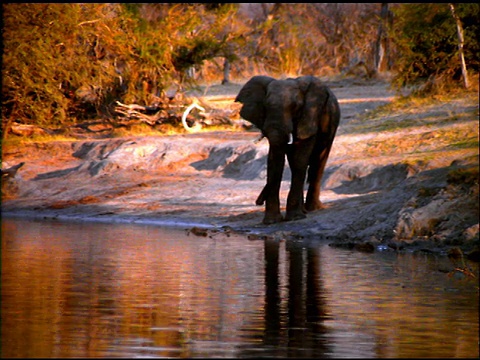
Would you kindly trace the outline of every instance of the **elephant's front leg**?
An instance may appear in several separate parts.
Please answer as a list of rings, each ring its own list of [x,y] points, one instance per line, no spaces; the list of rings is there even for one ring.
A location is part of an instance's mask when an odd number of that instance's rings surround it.
[[[257,200],[257,204],[262,200],[266,201],[265,210],[265,215],[263,221],[264,224],[270,224],[279,222],[283,220],[280,210],[280,204],[279,195],[281,183],[285,162],[286,147],[288,141],[288,137],[284,137],[278,134],[273,134],[267,137],[269,141],[269,150],[267,164],[267,183],[262,192]]]
[[[307,168],[309,164],[309,158],[314,146],[314,137],[308,139],[299,141],[289,146],[287,154],[292,176],[289,194],[288,194],[286,210],[286,216],[285,220],[295,220],[302,219],[306,217],[304,210],[304,194],[303,194]]]

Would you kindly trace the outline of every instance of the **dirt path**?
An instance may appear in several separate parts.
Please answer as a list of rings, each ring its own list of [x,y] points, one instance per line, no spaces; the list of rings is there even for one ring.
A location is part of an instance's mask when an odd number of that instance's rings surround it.
[[[310,214],[306,220],[262,226],[263,208],[253,204],[265,182],[268,145],[266,140],[256,143],[257,131],[208,132],[152,137],[136,137],[68,142],[35,143],[19,148],[3,148],[4,167],[26,162],[14,178],[3,182],[2,216],[26,216],[111,222],[125,221],[184,227],[229,228],[248,233],[251,238],[273,237],[289,239],[304,238],[313,241],[328,241],[341,246],[372,250],[410,248],[445,252],[449,247],[458,246],[470,254],[478,245],[478,104],[478,99],[465,98],[438,105],[421,106],[392,113],[375,115],[374,109],[393,100],[395,95],[383,83],[358,85],[335,83],[330,85],[341,103],[342,120],[327,167],[323,185],[322,200],[327,208]],[[232,101],[241,86],[237,84],[207,88],[206,99],[221,106],[239,106]],[[289,169],[285,170],[280,199],[285,203],[289,184]]]

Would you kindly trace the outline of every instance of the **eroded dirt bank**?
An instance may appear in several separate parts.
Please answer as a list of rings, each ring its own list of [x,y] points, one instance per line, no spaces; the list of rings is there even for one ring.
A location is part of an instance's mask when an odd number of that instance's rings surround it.
[[[26,216],[113,222],[118,221],[140,222],[188,228],[231,229],[248,233],[251,240],[270,236],[283,239],[306,239],[310,241],[327,241],[332,244],[366,251],[414,249],[428,251],[445,251],[458,247],[474,258],[479,245],[478,140],[478,98],[462,98],[445,103],[401,110],[387,114],[377,113],[365,119],[364,113],[392,100],[394,96],[384,84],[364,86],[331,86],[341,101],[342,121],[328,164],[322,187],[322,199],[325,209],[309,214],[307,219],[266,226],[262,225],[263,207],[254,206],[254,202],[265,182],[268,145],[266,140],[255,142],[259,135],[257,131],[211,132],[152,137],[134,137],[64,142],[36,143],[3,149],[3,168],[25,162],[13,178],[2,180],[2,216]],[[289,182],[289,168],[284,173],[281,198],[285,205]]]

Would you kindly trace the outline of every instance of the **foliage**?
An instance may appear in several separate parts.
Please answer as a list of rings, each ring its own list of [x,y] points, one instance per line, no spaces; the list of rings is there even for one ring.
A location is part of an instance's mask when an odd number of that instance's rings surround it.
[[[111,109],[115,100],[130,103],[150,104],[161,96],[162,91],[173,83],[182,83],[187,65],[200,64],[205,59],[230,50],[225,46],[234,36],[226,26],[235,9],[234,5],[215,7],[208,13],[202,5],[168,4],[92,4],[69,3],[65,4],[20,3],[2,5],[4,20],[3,38],[4,52],[2,68],[2,130],[6,132],[13,121],[36,125],[55,127],[98,116],[112,117]]]
[[[397,71],[392,83],[397,87],[416,84],[430,79],[442,77],[446,80],[458,80],[461,75],[461,70],[458,55],[458,41],[456,24],[447,3],[421,3],[417,4],[402,4],[394,7],[395,17],[393,36],[401,56],[397,58],[396,66]],[[463,24],[465,41],[464,46],[465,58],[468,69],[478,72],[480,55],[480,47],[478,41],[480,35],[478,18],[480,5],[476,3],[469,4],[455,4],[455,9]]]
[[[280,76],[305,74],[322,75],[322,68],[332,68],[337,73],[345,70],[360,61],[367,63],[373,63],[373,45],[378,23],[377,14],[380,8],[379,4],[319,3],[277,3],[269,8],[264,4],[264,14],[248,20],[251,30],[248,34],[249,41],[244,51],[249,58],[262,63],[263,67],[269,72]],[[352,16],[360,21],[351,22]]]
[[[5,51],[3,59],[2,110],[2,118],[19,119],[26,123],[41,125],[59,125],[67,121],[72,117],[79,117],[91,107],[99,108],[102,98],[115,87],[116,76],[114,67],[108,65],[115,60],[109,53],[118,45],[115,38],[120,27],[112,13],[116,9],[112,6],[101,5],[59,4],[4,4],[4,31],[3,35]]]
[[[100,117],[111,119],[115,117],[113,109],[115,101],[130,104],[150,105],[161,102],[164,94],[172,89],[181,90],[194,85],[200,80],[213,79],[207,72],[213,68],[219,78],[223,74],[217,58],[228,59],[233,75],[242,80],[253,75],[264,74],[278,77],[304,75],[326,76],[352,73],[351,69],[361,64],[370,76],[370,70],[374,69],[376,45],[379,31],[381,3],[142,3],[11,3],[3,5],[2,130],[4,138],[13,122],[50,127],[63,127],[88,119]],[[460,76],[455,23],[447,4],[389,4],[395,15],[390,35],[396,42],[390,49],[396,74],[394,81],[397,86],[409,85],[432,77],[454,79]],[[468,70],[479,72],[479,39],[478,3],[454,4],[465,30],[465,55]],[[198,73],[192,77],[194,68]]]

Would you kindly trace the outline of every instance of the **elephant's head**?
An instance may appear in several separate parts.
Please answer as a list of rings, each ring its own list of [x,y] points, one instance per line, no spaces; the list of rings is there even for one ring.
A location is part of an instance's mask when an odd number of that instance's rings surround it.
[[[243,104],[240,114],[243,118],[251,122],[265,133],[272,129],[280,130],[292,134],[295,139],[305,139],[317,134],[319,118],[324,109],[329,96],[328,88],[318,79],[312,76],[304,76],[294,79],[277,80],[266,76],[255,76],[244,85],[235,100]]]
[[[268,85],[276,79],[266,76],[254,76],[243,86],[236,98],[235,101],[243,104],[242,108],[240,112],[240,116],[254,124],[257,128],[262,129],[265,121],[265,105],[264,103]]]

